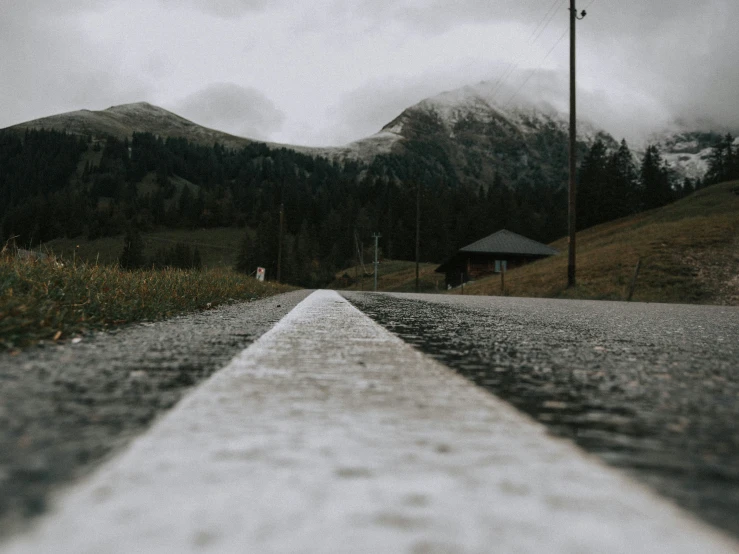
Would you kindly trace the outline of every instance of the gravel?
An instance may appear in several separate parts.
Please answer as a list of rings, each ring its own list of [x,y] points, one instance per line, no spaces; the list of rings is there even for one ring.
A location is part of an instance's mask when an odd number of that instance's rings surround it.
[[[110,332],[84,337],[81,342],[32,348],[17,355],[0,354],[0,537],[26,525],[29,519],[45,511],[50,494],[62,486],[89,472],[149,427],[155,418],[176,404],[192,387],[210,376],[270,328],[308,295],[310,291],[297,291],[252,302],[235,304],[161,322],[136,324]]]

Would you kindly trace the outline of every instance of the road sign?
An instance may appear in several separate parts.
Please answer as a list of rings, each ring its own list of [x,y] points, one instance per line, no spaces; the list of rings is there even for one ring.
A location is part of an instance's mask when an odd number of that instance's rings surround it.
[[[265,268],[261,267],[257,267],[256,277],[258,281],[264,281],[265,277]]]

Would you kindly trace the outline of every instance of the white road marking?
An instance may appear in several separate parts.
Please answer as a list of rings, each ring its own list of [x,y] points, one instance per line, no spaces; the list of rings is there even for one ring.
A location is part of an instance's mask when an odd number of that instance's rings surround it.
[[[391,335],[333,292],[319,291],[308,297],[270,331],[182,401],[127,450],[59,498],[57,504],[35,529],[0,547],[2,553],[144,553],[148,552],[289,553],[651,553],[737,553],[737,544],[563,441],[547,436],[544,428]]]

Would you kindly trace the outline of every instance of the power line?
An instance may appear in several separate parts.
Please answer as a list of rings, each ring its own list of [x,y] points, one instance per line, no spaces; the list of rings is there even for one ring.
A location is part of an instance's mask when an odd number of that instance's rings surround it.
[[[557,8],[563,0],[554,0],[540,21],[536,26],[528,41],[532,44],[536,42],[548,27],[558,12]],[[520,66],[523,61],[524,56],[521,56],[515,65],[504,73],[493,88],[492,97],[496,99],[510,78]],[[525,80],[527,83],[531,76]],[[514,96],[519,92],[517,91]]]
[[[553,19],[557,14],[557,10],[554,10],[549,17],[545,25],[537,35],[533,42],[535,43],[542,35],[546,30]],[[557,4],[558,4],[563,0],[557,0]]]
[[[536,26],[532,33],[529,37],[529,42],[536,35],[540,27],[548,17],[553,10],[554,10],[556,6],[561,0],[554,0],[554,1],[543,17]]]
[[[524,82],[520,85],[516,91],[509,99],[506,103],[505,106],[509,105],[517,96],[524,86],[528,83],[535,73],[537,73],[542,67],[544,63],[549,57],[565,37],[570,29],[566,28],[562,34],[546,54],[537,68],[531,71],[531,72]]]
[[[515,64],[510,64],[508,68],[506,69],[493,87],[492,96],[495,99],[505,83],[508,79],[519,67],[523,59],[522,55]],[[547,19],[551,13],[556,13],[555,9],[557,5],[561,0],[554,0],[532,32],[528,39],[530,43],[532,38],[536,35],[540,27]]]

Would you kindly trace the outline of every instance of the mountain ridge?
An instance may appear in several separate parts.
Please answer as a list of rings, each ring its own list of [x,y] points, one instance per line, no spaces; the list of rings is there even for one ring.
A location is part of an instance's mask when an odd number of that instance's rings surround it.
[[[520,99],[514,104],[499,101],[500,92],[493,82],[482,82],[436,94],[408,107],[373,134],[344,145],[320,147],[268,142],[235,135],[200,125],[164,108],[145,102],[112,106],[104,110],[83,109],[45,117],[7,127],[11,130],[38,129],[44,128],[84,135],[108,134],[120,138],[130,138],[134,132],[148,132],[155,135],[185,138],[195,143],[211,146],[216,142],[237,149],[253,143],[263,143],[274,149],[284,148],[312,156],[322,156],[335,161],[350,160],[371,163],[379,156],[402,153],[410,140],[430,142],[431,138],[417,128],[419,119],[437,118],[439,132],[432,139],[447,142],[444,148],[463,166],[462,172],[472,173],[472,181],[493,179],[493,167],[501,161],[495,148],[512,148],[506,141],[512,141],[521,148],[523,165],[537,156],[535,150],[555,137],[558,144],[569,127],[568,117],[555,106],[543,100],[534,102]],[[648,142],[658,144],[665,160],[681,178],[698,179],[705,175],[711,146],[719,135],[711,131],[674,131],[654,133]],[[579,119],[578,124],[578,138],[586,147],[598,139],[602,139],[610,150],[618,147],[616,138],[590,121]],[[636,154],[643,152],[642,145],[632,145]],[[483,170],[473,166],[481,164],[492,166]]]

